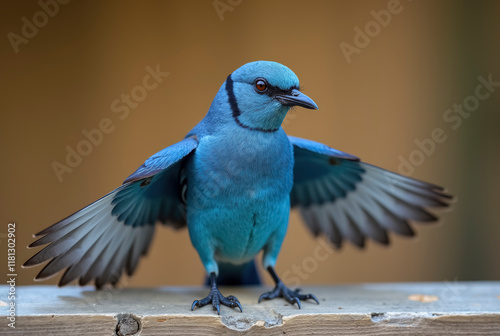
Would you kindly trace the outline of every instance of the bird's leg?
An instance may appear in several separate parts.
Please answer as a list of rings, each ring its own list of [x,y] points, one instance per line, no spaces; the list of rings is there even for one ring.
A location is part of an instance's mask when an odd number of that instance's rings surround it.
[[[211,288],[210,292],[207,297],[200,300],[195,300],[192,305],[191,310],[193,311],[195,307],[202,307],[212,302],[213,309],[220,315],[220,303],[229,307],[238,307],[242,313],[242,308],[240,303],[238,299],[232,295],[225,297],[221,294],[218,288],[216,280],[216,274],[212,272],[210,275]]]
[[[312,294],[299,294],[300,289],[292,290],[285,286],[281,279],[277,275],[273,267],[269,266],[267,269],[270,274],[273,278],[276,284],[275,288],[271,291],[263,293],[258,300],[259,304],[263,300],[269,300],[273,299],[277,297],[281,297],[290,303],[293,304],[297,303],[298,308],[301,309],[301,304],[300,300],[306,300],[310,299],[314,300],[318,305],[319,303],[318,299]]]

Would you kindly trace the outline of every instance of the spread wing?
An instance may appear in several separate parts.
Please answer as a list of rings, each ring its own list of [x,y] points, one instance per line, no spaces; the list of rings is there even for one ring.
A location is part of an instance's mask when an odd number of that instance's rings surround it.
[[[407,236],[415,235],[408,221],[429,222],[437,221],[437,217],[425,210],[430,207],[447,207],[452,197],[444,192],[443,188],[438,186],[400,175],[360,161],[357,157],[338,151],[320,143],[289,136],[290,141],[293,145],[295,163],[294,168],[294,184],[291,193],[291,207],[298,207],[307,227],[316,235],[324,234],[335,246],[340,247],[344,239],[362,248],[367,237],[383,244],[389,244],[387,232],[390,231]]]
[[[36,234],[39,238],[28,247],[35,247],[49,244],[27,261],[22,267],[31,267],[50,260],[34,280],[42,280],[50,277],[62,270],[67,269],[59,283],[61,287],[78,278],[81,286],[94,279],[98,288],[108,283],[116,285],[124,270],[132,276],[141,256],[146,254],[153,236],[156,222],[160,222],[178,227],[186,225],[182,210],[180,170],[185,159],[198,146],[196,137],[190,137],[159,152],[151,157],[125,180],[124,184],[100,199],[57,223]]]

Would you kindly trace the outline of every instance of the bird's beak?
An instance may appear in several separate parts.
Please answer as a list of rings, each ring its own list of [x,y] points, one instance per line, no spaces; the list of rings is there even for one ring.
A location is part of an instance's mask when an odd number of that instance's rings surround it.
[[[297,89],[293,89],[290,95],[280,95],[276,96],[276,99],[282,104],[286,106],[299,106],[310,109],[318,109],[318,107],[316,103],[310,98],[309,97],[298,90]]]

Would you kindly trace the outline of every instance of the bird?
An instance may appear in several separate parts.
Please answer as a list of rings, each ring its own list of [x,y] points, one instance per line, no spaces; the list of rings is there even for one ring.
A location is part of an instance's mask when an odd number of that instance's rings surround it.
[[[319,302],[314,294],[303,294],[286,286],[275,270],[278,255],[287,231],[290,211],[296,207],[312,235],[325,237],[333,246],[339,248],[347,241],[363,248],[366,240],[371,239],[383,245],[389,244],[389,232],[405,236],[414,236],[413,222],[435,222],[439,218],[428,209],[449,207],[453,197],[443,187],[404,176],[361,161],[358,157],[314,141],[287,135],[281,125],[292,106],[318,110],[317,104],[302,91],[297,75],[286,66],[273,61],[255,61],[243,65],[228,76],[217,93],[205,117],[180,141],[151,156],[117,188],[93,203],[34,235],[36,239],[28,248],[45,247],[24,263],[23,267],[32,267],[49,261],[34,279],[43,280],[65,270],[58,284],[63,286],[75,280],[82,286],[94,281],[96,288],[116,284],[123,274],[133,275],[142,256],[146,255],[158,222],[178,229],[187,228],[192,243],[204,267],[210,287],[207,297],[192,302],[191,310],[209,305],[219,314],[221,305],[243,311],[241,304],[234,295],[224,296],[219,289],[223,265],[234,265],[235,274],[252,274],[245,265],[252,265],[257,254],[262,251],[262,265],[275,282],[275,288],[260,295],[258,301],[282,298],[299,309],[306,300]]]

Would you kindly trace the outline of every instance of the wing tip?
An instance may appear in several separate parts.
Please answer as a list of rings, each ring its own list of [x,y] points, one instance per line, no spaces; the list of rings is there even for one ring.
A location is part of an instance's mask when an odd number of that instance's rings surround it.
[[[32,235],[33,238],[41,238],[41,237],[46,235],[52,232],[52,226],[56,224],[54,224],[50,226]]]
[[[24,268],[31,268],[39,265],[43,263],[45,261],[35,261],[35,259],[34,259],[41,251],[39,252],[23,263],[21,267]]]
[[[40,242],[43,237],[40,237],[40,238],[35,241],[34,241],[27,246],[27,249],[31,249],[45,245],[50,243],[52,242],[44,242],[46,243]]]

